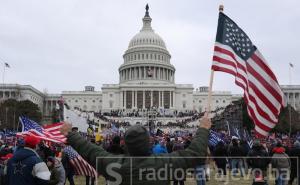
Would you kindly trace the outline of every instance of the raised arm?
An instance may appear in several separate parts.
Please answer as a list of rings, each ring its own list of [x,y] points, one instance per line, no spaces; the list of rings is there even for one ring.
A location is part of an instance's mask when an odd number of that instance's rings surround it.
[[[98,157],[98,164],[102,164],[101,157],[106,157],[111,156],[113,155],[107,152],[101,147],[91,143],[81,136],[80,135],[79,133],[75,132],[71,132],[72,125],[68,123],[65,123],[61,128],[61,133],[67,137],[67,143],[73,147],[89,164],[96,168],[96,161]]]

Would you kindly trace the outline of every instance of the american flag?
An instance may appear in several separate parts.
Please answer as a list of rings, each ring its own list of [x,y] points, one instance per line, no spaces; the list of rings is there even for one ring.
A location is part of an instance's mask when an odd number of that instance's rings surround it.
[[[267,136],[269,131],[277,124],[280,111],[284,104],[283,94],[277,81],[276,77],[261,54],[253,44],[246,34],[238,25],[222,12],[220,12],[219,16],[216,40],[214,50],[212,69],[216,71],[220,71],[232,74],[235,78],[235,83],[239,86],[244,89],[244,98],[247,105],[247,110],[249,115],[255,124],[255,129],[258,136]]]
[[[78,175],[82,175],[91,177],[95,177],[94,178],[98,176],[98,174],[95,169],[80,156],[71,146],[67,146],[64,148],[64,152],[65,154],[68,158],[70,162],[74,168],[75,170],[75,174]]]
[[[16,134],[19,136],[22,136],[31,135],[35,136],[43,140],[58,143],[63,143],[66,141],[66,137],[60,133],[60,129],[63,123],[57,123],[45,126],[46,127],[42,127],[37,123],[32,120],[31,120],[26,117],[21,116],[19,119],[22,126],[22,132]]]

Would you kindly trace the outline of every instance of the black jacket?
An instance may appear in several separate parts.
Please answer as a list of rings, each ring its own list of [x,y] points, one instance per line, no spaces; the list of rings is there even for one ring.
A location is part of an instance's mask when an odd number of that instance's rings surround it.
[[[248,165],[252,168],[258,168],[256,169],[266,170],[268,166],[269,162],[270,164],[270,159],[267,152],[266,151],[261,145],[257,146],[253,146],[253,148],[249,151],[247,161]]]

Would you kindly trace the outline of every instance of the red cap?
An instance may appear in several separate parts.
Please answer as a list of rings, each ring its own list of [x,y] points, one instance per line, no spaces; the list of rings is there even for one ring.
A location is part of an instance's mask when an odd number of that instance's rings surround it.
[[[38,138],[34,136],[28,136],[26,137],[25,138],[25,145],[26,147],[35,148],[37,144],[41,143],[40,142],[40,138]]]

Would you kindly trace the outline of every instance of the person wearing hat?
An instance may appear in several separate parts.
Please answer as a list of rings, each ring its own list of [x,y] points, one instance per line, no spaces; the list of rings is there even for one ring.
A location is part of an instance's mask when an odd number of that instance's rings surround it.
[[[293,184],[293,182],[296,178],[297,180],[297,184],[300,185],[300,170],[297,169],[300,169],[300,161],[299,163],[300,157],[300,143],[297,139],[294,143],[293,147],[290,152],[289,155],[291,158],[291,170],[289,184]]]
[[[65,183],[65,172],[64,167],[63,167],[61,162],[54,157],[52,156],[51,156],[47,158],[47,165],[51,173],[50,180],[48,183],[48,185],[64,185]]]
[[[186,149],[173,152],[155,155],[151,155],[150,150],[150,135],[148,131],[145,127],[138,125],[132,126],[125,132],[125,146],[129,154],[119,155],[114,155],[107,152],[100,146],[92,144],[75,132],[71,132],[72,125],[66,122],[61,128],[61,133],[67,137],[67,142],[90,164],[95,167],[97,171],[105,177],[109,184],[142,184],[146,185],[150,184],[161,185],[169,184],[174,177],[167,172],[168,170],[179,171],[175,169],[185,170],[194,168],[201,162],[201,158],[206,157],[207,153],[209,130],[211,126],[211,121],[206,115],[201,119],[199,127],[190,145]],[[164,178],[154,175],[159,171],[168,177]],[[153,169],[149,171],[146,169]]]
[[[50,172],[46,164],[41,159],[38,155],[35,150],[37,146],[40,142],[40,139],[34,136],[27,136],[24,141],[24,148],[20,148],[16,150],[12,158],[8,160],[7,169],[7,175],[8,185],[32,185],[47,184],[50,178]]]
[[[263,182],[267,180],[267,169],[270,162],[270,159],[268,153],[260,142],[260,140],[254,140],[252,148],[248,153],[247,161],[249,168],[250,168],[257,173],[255,174],[254,175],[254,179],[253,177],[254,182],[253,184],[257,183],[258,184]],[[262,172],[262,174],[259,173]]]

